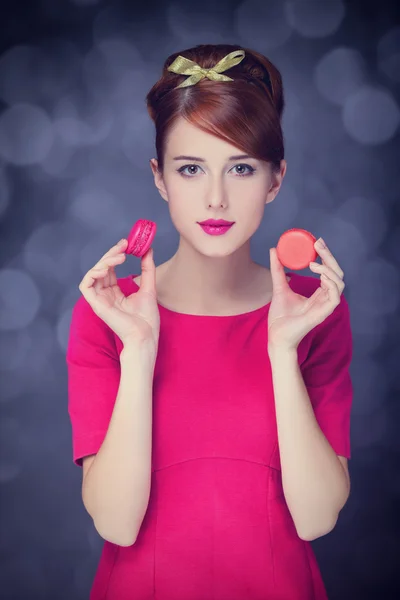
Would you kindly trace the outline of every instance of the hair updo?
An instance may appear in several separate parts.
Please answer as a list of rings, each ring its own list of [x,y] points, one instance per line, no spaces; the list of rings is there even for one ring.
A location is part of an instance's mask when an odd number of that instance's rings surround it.
[[[284,105],[282,78],[277,68],[262,54],[240,46],[227,44],[201,45],[174,53],[166,59],[161,77],[153,86],[146,96],[147,110],[155,125],[156,133],[155,141],[159,172],[163,173],[167,135],[177,119],[182,116],[193,125],[239,148],[244,152],[258,159],[270,163],[273,171],[280,171],[280,162],[284,157],[284,144],[281,122]],[[203,68],[211,68],[226,55],[235,50],[245,50],[245,56],[240,63],[223,72],[235,81],[217,82],[204,77],[196,85],[175,89],[182,81],[186,80],[189,76],[174,73],[167,70],[177,56],[181,55],[197,63]]]

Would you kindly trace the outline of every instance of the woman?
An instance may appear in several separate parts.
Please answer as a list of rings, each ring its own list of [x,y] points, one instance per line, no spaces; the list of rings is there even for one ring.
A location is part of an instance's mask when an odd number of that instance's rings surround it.
[[[270,250],[270,270],[251,260],[250,239],[260,225],[266,205],[277,196],[286,171],[281,120],[284,104],[281,75],[269,60],[257,52],[228,45],[200,45],[168,57],[161,78],[146,96],[149,113],[155,124],[157,159],[151,161],[155,182],[180,236],[178,250],[168,261],[155,267],[152,249],[142,259],[142,275],[117,278],[113,268],[125,261],[126,239],[110,249],[84,277],[79,286],[82,295],[74,306],[67,357],[69,380],[69,411],[73,432],[74,462],[83,468],[82,501],[105,541],[90,600],[279,600],[322,600],[328,598],[310,542],[332,530],[349,495],[350,421],[352,386],[349,371],[352,343],[348,305],[343,295],[343,272],[328,248],[314,244],[323,264],[309,263],[320,278],[285,273],[274,248]],[[198,223],[211,219],[234,223],[219,235]]]

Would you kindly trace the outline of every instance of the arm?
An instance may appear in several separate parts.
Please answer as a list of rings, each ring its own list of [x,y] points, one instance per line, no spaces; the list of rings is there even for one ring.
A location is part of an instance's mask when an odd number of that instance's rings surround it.
[[[151,481],[152,409],[152,394],[154,363],[154,357],[140,345],[124,347],[120,355],[121,375],[118,392],[107,433],[101,446],[84,478],[82,489],[82,495],[84,506],[93,519],[96,528],[101,537],[112,543],[124,546],[132,545],[135,541],[148,506]]]
[[[300,369],[297,358],[297,349],[268,348],[272,371],[279,445],[282,473],[282,482],[285,498],[300,538],[310,541],[324,535],[333,529],[340,511],[346,503],[350,490],[350,483],[345,462],[341,462],[319,427]]]

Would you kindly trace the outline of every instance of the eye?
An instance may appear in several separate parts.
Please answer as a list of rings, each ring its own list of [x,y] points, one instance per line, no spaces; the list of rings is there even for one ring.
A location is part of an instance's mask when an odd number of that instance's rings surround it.
[[[237,169],[239,167],[244,167],[248,169],[247,173],[238,173],[236,174],[240,177],[247,177],[252,175],[256,170],[256,169],[247,164],[238,164],[233,167],[233,169]],[[187,164],[177,169],[177,172],[181,173],[183,177],[188,177],[188,178],[192,177],[197,173],[193,173],[193,172],[189,175],[183,172],[188,168],[192,168],[194,167],[195,169],[199,168],[199,165],[193,164]]]
[[[235,168],[240,167],[245,167],[249,170],[247,174],[247,175],[244,173],[238,173],[239,176],[249,176],[253,174],[254,173],[256,169],[247,164],[238,164],[240,165],[235,165],[234,169]]]
[[[193,167],[197,169],[198,167],[198,165],[193,164],[190,164],[180,167],[177,171],[180,173],[184,176],[186,177],[190,177],[194,174],[192,173],[189,175],[186,173],[183,172],[188,168],[193,168]]]

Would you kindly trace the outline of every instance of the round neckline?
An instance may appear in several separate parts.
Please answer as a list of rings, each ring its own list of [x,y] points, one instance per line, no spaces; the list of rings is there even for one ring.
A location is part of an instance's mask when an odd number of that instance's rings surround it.
[[[158,306],[161,311],[168,313],[177,317],[188,317],[200,319],[231,319],[243,317],[256,314],[260,312],[267,311],[272,301],[271,299],[268,303],[256,309],[242,313],[231,315],[200,315],[188,313],[182,313],[168,308],[161,304],[157,301]],[[288,283],[290,287],[293,280],[293,278],[296,274],[291,272],[286,274],[286,275],[290,274],[290,279]],[[139,289],[141,288],[133,279],[138,275],[134,275],[131,279],[132,283]]]

